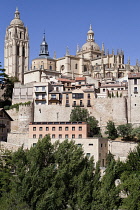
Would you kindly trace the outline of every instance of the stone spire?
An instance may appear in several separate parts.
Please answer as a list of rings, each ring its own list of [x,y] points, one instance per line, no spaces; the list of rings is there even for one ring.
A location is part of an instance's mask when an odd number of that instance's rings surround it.
[[[20,11],[19,13],[17,6],[16,8],[15,15],[15,19],[20,19]]]
[[[45,33],[44,31],[43,40],[40,46],[40,52],[39,56],[49,56],[48,47],[48,45],[45,38]]]

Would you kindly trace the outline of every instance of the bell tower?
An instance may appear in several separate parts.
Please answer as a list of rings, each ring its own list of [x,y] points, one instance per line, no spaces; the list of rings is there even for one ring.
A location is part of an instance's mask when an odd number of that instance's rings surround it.
[[[17,77],[22,84],[24,83],[24,72],[28,70],[29,62],[29,39],[27,26],[26,28],[20,18],[20,14],[18,10],[18,8],[16,8],[15,15],[14,19],[13,19],[8,27],[7,26],[5,38],[4,57],[4,67],[6,71],[6,75],[7,74],[11,77]]]

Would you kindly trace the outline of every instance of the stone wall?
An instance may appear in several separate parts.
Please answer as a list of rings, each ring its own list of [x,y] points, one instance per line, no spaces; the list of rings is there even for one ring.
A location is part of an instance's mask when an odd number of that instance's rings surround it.
[[[108,152],[110,151],[114,156],[115,160],[121,159],[119,160],[124,161],[125,161],[130,151],[133,151],[134,149],[137,145],[138,144],[134,142],[118,141],[110,141],[112,140],[108,141]]]
[[[124,98],[96,98],[98,99],[94,99],[93,106],[94,107],[89,107],[87,108],[91,116],[95,116],[95,117],[99,122],[99,127],[100,125],[103,129],[104,130],[108,121],[110,120],[114,122],[116,126],[118,125],[127,123],[126,104],[126,99]],[[34,111],[34,120],[35,122],[58,121],[69,121],[70,117],[71,109],[72,111],[73,107],[67,107],[60,105],[51,105],[47,106],[43,105],[36,105]]]
[[[7,110],[7,112],[11,117],[14,120],[11,123],[11,132],[25,133],[28,132],[29,128],[29,122],[33,121],[33,108],[32,104],[30,105],[25,105],[27,106],[23,105],[19,106],[19,110],[14,109],[16,108],[9,110]]]

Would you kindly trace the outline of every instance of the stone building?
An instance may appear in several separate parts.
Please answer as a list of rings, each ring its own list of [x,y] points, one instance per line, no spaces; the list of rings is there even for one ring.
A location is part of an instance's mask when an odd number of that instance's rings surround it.
[[[129,73],[128,76],[128,122],[131,123],[135,126],[140,126],[140,73]]]
[[[15,16],[6,30],[5,40],[4,53],[4,67],[6,71],[6,75],[7,74],[10,76],[18,78],[21,83],[23,84],[24,82],[24,73],[29,67],[29,40],[28,31],[27,27],[24,26],[24,24],[20,18],[20,14],[18,10],[19,9],[16,9],[15,14]]]
[[[13,121],[13,120],[7,112],[2,108],[0,108],[0,141],[7,141],[7,136],[9,132],[10,134],[11,128],[11,121]]]

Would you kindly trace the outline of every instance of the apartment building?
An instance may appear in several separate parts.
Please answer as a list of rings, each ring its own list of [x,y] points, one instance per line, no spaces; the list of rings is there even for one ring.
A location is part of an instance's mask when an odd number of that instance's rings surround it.
[[[72,138],[70,139],[77,138],[87,138],[88,136],[89,131],[89,127],[86,122],[31,122],[29,125],[29,138],[35,138],[40,139],[38,138],[43,138],[44,136],[49,134],[52,139],[54,138],[63,139],[61,138],[65,139]]]

